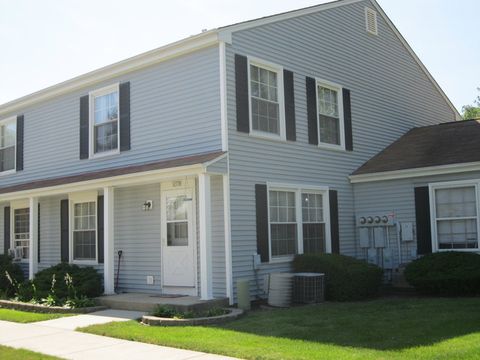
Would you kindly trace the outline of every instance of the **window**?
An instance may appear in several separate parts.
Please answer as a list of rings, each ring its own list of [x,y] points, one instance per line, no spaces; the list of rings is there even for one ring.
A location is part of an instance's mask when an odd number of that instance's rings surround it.
[[[376,11],[370,8],[366,7],[365,10],[365,14],[366,28],[367,32],[373,35],[378,35],[377,19],[377,15]]]
[[[325,226],[323,206],[323,194],[317,193],[301,193],[302,209],[303,244],[304,253],[325,253],[326,250],[325,245]]]
[[[90,151],[92,155],[117,153],[119,149],[119,88],[117,83],[116,85],[95,91],[90,94],[90,106],[91,110],[90,123]]]
[[[478,249],[479,245],[478,234],[477,190],[475,185],[468,186],[441,188],[434,188],[434,206],[435,226],[438,250],[444,250],[449,249],[453,250],[464,249]]]
[[[9,119],[0,123],[0,172],[15,171],[16,149],[16,119]]]
[[[269,199],[269,222],[271,258],[276,259],[290,257],[296,254],[303,253],[323,253],[330,251],[329,232],[327,225],[328,221],[328,212],[324,211],[328,206],[327,188],[315,189],[305,189],[292,187],[269,185],[268,197]]]
[[[21,255],[21,259],[29,259],[29,246],[30,242],[29,221],[29,208],[20,208],[18,209],[13,209],[13,225],[14,233],[13,235],[14,247]]]
[[[343,121],[343,103],[340,95],[342,92],[342,88],[338,86],[317,82],[318,121],[319,137],[319,145],[334,147],[343,147],[344,130]]]
[[[168,197],[166,198],[166,214],[167,246],[188,246],[188,227],[187,206],[186,201],[188,201],[184,195]]]
[[[73,204],[73,261],[96,261],[97,257],[97,236],[96,201],[90,201],[88,202],[79,202]]]
[[[251,132],[257,135],[285,139],[284,109],[283,88],[283,69],[275,65],[268,65],[250,60],[249,65],[250,108],[250,123]]]

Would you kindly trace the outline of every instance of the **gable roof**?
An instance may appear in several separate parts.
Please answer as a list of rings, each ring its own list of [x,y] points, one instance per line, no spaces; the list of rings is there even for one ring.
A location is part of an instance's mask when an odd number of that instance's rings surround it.
[[[389,173],[394,176],[404,170],[421,169],[453,166],[462,165],[480,163],[480,120],[468,120],[414,128],[401,137],[365,163],[352,174],[351,179],[361,178],[371,174],[383,175]]]
[[[338,0],[335,1],[286,12],[242,22],[210,30],[178,41],[98,69],[17,99],[0,105],[0,116],[17,111],[24,107],[88,86],[130,72],[179,56],[222,42],[231,43],[231,36],[233,32],[239,31],[271,23],[351,4],[365,0]],[[375,0],[369,0],[402,43],[437,90],[451,108],[457,119],[461,119],[461,115],[406,41],[396,28],[380,6]]]

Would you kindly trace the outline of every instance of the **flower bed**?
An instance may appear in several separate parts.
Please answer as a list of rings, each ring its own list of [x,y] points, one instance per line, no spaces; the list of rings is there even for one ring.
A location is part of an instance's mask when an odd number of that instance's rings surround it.
[[[74,308],[55,306],[49,306],[38,304],[7,300],[0,300],[0,308],[5,308],[9,309],[35,312],[48,313],[89,313],[93,312],[108,309],[104,306],[94,306],[78,308]]]
[[[243,315],[243,310],[239,309],[235,309],[224,309],[225,313],[220,315],[214,316],[205,316],[184,318],[172,317],[162,317],[150,315],[144,315],[142,318],[142,323],[147,325],[162,326],[183,326],[202,325],[217,324],[236,319]]]

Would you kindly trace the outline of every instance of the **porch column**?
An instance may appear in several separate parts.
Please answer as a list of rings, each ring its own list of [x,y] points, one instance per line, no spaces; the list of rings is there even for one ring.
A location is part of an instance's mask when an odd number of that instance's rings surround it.
[[[210,174],[202,173],[198,175],[199,183],[199,233],[200,237],[199,241],[200,253],[200,276],[201,298],[203,300],[208,300],[213,298],[212,283],[211,234],[211,197]]]
[[[105,187],[104,190],[104,294],[114,294],[114,210],[114,191],[113,187]]]
[[[29,278],[31,281],[34,277],[38,269],[38,197],[30,197],[29,200],[29,232],[30,236],[29,253]]]

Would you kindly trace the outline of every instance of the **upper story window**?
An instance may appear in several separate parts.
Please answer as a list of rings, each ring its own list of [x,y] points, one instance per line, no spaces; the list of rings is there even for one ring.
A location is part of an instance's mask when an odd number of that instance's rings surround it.
[[[113,85],[90,93],[90,152],[91,156],[115,153],[119,152],[119,84]]]
[[[16,118],[8,119],[0,122],[0,173],[15,170],[16,150]]]
[[[283,69],[276,65],[249,59],[249,78],[250,112],[250,125],[251,133],[255,135],[273,138],[285,139],[284,101],[283,96]]]
[[[319,145],[323,145],[329,147],[334,147],[343,148],[344,140],[344,130],[342,94],[342,88],[336,85],[324,82],[317,81],[318,122],[319,138]]]
[[[434,202],[433,211],[434,228],[436,233],[436,248],[439,250],[471,250],[478,251],[479,245],[478,229],[479,225],[478,210],[478,202],[477,185],[472,184],[466,185],[453,185],[445,187],[433,187]]]

